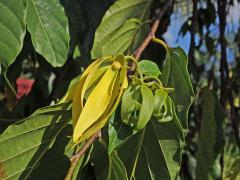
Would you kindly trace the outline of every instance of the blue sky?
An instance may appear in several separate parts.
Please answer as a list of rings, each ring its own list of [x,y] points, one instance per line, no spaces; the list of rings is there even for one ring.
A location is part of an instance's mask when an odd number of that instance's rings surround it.
[[[188,52],[190,43],[190,33],[188,33],[183,37],[178,37],[178,33],[182,25],[191,14],[192,13],[187,13],[190,15],[186,16],[182,15],[181,11],[176,11],[171,17],[171,23],[167,31],[164,35],[165,40],[166,40],[169,45],[174,47],[179,45],[180,46],[186,51],[184,52]],[[229,15],[227,19],[228,24],[226,28],[226,35],[233,31],[236,32],[238,29],[240,22],[240,3],[236,3],[238,2],[236,0],[234,6],[230,8]],[[233,51],[232,49],[228,49],[228,58],[231,62],[234,58]],[[214,36],[218,36],[218,21],[217,19],[216,25],[211,27],[214,31],[212,32],[215,33]],[[196,41],[198,41],[199,40],[197,36],[196,37]]]

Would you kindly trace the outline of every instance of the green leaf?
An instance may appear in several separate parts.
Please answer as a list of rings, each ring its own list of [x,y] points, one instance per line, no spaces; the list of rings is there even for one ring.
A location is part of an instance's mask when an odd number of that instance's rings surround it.
[[[0,0],[0,35],[1,33],[0,40],[0,66],[4,66],[3,70],[5,69],[14,61],[21,50],[23,45],[23,41],[25,34],[25,20],[26,14],[27,4],[25,0]]]
[[[60,4],[58,0],[28,0],[28,4],[27,19],[26,19],[28,31],[30,32],[32,41],[34,46],[35,50],[40,54],[54,67],[61,66],[65,63],[67,59],[69,40],[68,28],[68,24],[67,19],[64,13],[63,7]]]
[[[126,125],[122,122],[119,110],[118,108],[115,113],[111,116],[108,128],[109,141],[108,148],[108,154],[111,154],[114,149],[118,147],[118,146],[122,144],[131,136],[137,132],[137,131],[132,130],[132,128],[131,127]]]
[[[140,130],[143,129],[151,118],[153,112],[154,106],[154,97],[152,91],[145,85],[141,85],[140,89],[141,91],[142,98],[142,102],[140,110],[139,117],[138,122],[137,120],[136,130]]]
[[[71,161],[70,163],[70,158],[74,155],[82,148],[83,144],[80,145],[82,146],[78,146],[75,148],[71,148],[72,146],[72,142],[70,136],[72,136],[73,130],[72,125],[68,124],[57,137],[50,149],[49,148],[44,157],[40,160],[39,164],[36,169],[35,169],[31,175],[30,179],[34,180],[51,179],[65,179],[65,178],[70,167]],[[92,148],[89,148],[80,159],[78,162],[73,174],[72,179],[72,180],[76,179],[80,179],[81,176],[82,178],[84,168],[89,160],[91,151],[92,151]]]
[[[72,138],[68,137],[72,135],[72,127],[69,123],[61,132],[57,137],[50,149],[47,150],[45,154],[41,159],[39,162],[37,167],[33,171],[30,177],[30,179],[34,180],[49,179],[64,179],[70,166],[70,161],[69,157],[73,154],[74,149],[72,149],[68,150],[71,143],[71,139]]]
[[[179,124],[180,128],[183,128],[185,132],[183,134],[182,139],[186,135],[186,131],[188,127],[188,122],[187,124],[188,116],[188,112],[190,107],[193,102],[194,98],[194,93],[191,82],[189,74],[187,68],[188,59],[184,51],[179,47],[175,48],[169,48],[170,57],[166,59],[166,61],[163,67],[163,69],[161,79],[164,87],[170,87],[174,88],[174,90],[170,95],[176,106],[175,109],[177,110],[176,112],[180,121]]]
[[[159,69],[157,64],[149,60],[142,60],[138,63],[138,67],[141,73],[144,74],[152,76],[158,77],[161,73]]]
[[[132,40],[135,35],[141,24],[137,19],[130,19],[125,22],[123,26],[118,29],[109,40],[107,43],[102,46],[102,56],[113,55],[123,54],[131,44],[132,42]]]
[[[95,175],[98,180],[127,180],[127,173],[124,165],[120,159],[119,158],[116,151],[113,151],[110,156],[108,155],[106,146],[105,145],[103,141],[101,142],[98,141],[94,143],[94,147],[92,156],[91,160],[94,165],[93,167],[94,169]]]
[[[129,19],[134,18],[142,22],[148,18],[151,0],[118,0],[113,4],[105,14],[100,25],[99,26],[96,31],[95,36],[92,52],[92,58],[95,59],[108,55],[113,55],[113,53],[124,53],[130,45],[133,37],[132,37],[137,31],[138,21]],[[110,42],[114,42],[114,49]],[[117,38],[117,42],[115,42],[116,40]]]
[[[0,165],[1,179],[27,179],[30,175],[33,170],[38,164],[41,158],[42,158],[53,143],[59,134],[68,123],[71,119],[71,111],[67,110],[69,106],[69,103],[64,103],[37,110],[34,114],[24,120],[10,126],[1,134],[0,139],[0,145],[1,149],[0,154]]]
[[[225,116],[223,111],[219,102],[212,92],[206,88],[202,91],[202,97],[203,101],[202,105],[203,111],[202,109],[201,127],[199,135],[198,144],[197,158],[196,177],[197,180],[206,179],[221,179],[221,172],[220,157],[222,153],[224,143],[223,136],[223,125]],[[216,167],[218,167],[218,172],[216,171]]]
[[[181,155],[181,146],[180,141],[178,135],[178,129],[174,121],[170,121],[165,123],[159,123],[153,119],[148,124],[143,130],[139,132],[124,143],[117,151],[127,170],[129,179],[135,178],[135,179],[139,180],[152,179],[150,180],[161,179],[175,179],[180,169]]]

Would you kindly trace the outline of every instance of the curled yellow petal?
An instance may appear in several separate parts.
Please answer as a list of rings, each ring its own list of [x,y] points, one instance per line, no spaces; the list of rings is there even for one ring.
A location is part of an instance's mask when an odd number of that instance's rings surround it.
[[[97,121],[99,117],[103,114],[109,104],[110,100],[111,100],[112,90],[117,75],[117,71],[112,68],[113,67],[108,67],[107,71],[105,73],[102,78],[90,94],[88,98],[87,99],[86,103],[83,108],[76,125],[74,129],[73,138],[73,142],[77,142],[78,140],[82,135],[93,123]]]
[[[124,90],[127,86],[128,83],[126,73],[127,73],[125,68],[123,68],[119,74],[115,82],[115,86],[113,90],[111,101],[105,112],[99,119],[96,123],[84,132],[84,134],[80,137],[79,142],[85,140],[90,137],[94,134],[106,124],[110,116],[114,111],[119,103],[120,100]]]
[[[85,71],[82,75],[79,81],[74,90],[73,97],[72,113],[72,117],[73,127],[75,127],[76,123],[81,112],[83,108],[83,100],[81,100],[82,93],[83,89],[83,87],[87,78],[88,77],[90,72],[95,72],[101,63],[103,61],[100,59],[101,60],[97,60],[90,65]]]
[[[74,131],[73,134],[73,142],[78,143],[88,138],[95,133],[100,129],[108,122],[109,116],[113,113],[117,106],[120,100],[124,89],[128,86],[127,75],[127,69],[125,66],[126,61],[124,56],[120,55],[121,56],[113,57],[114,56],[102,58],[92,63],[85,71],[80,78],[77,79],[75,84],[74,82],[65,96],[64,95],[63,101],[70,99],[74,100],[73,101],[72,106],[72,119]]]

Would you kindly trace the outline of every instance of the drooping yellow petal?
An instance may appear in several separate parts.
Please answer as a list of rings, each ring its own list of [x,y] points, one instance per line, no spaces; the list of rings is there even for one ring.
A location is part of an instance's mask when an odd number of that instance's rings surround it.
[[[72,113],[72,119],[73,127],[75,127],[76,123],[83,108],[83,103],[81,101],[81,96],[83,87],[88,76],[90,72],[97,70],[98,66],[101,64],[102,60],[100,59],[95,61],[85,70],[76,86],[75,86],[73,94]]]
[[[94,126],[92,126],[84,132],[84,134],[80,137],[79,142],[87,139],[90,137],[102,128],[107,122],[109,118],[115,110],[121,98],[124,89],[127,88],[128,80],[127,82],[127,77],[126,73],[127,73],[126,69],[122,69],[120,73],[119,73],[114,86],[112,98],[110,103],[103,115],[101,116],[97,122],[92,125]]]
[[[78,140],[82,135],[92,124],[98,120],[98,119],[104,112],[108,106],[111,99],[111,94],[117,75],[118,71],[114,70],[110,65],[105,73],[102,78],[97,85],[93,90],[89,96],[86,102],[75,127],[74,129],[73,138],[73,142],[77,142]]]
[[[119,74],[119,78],[118,82],[116,82],[114,87],[113,92],[111,103],[110,102],[109,106],[103,116],[108,117],[113,113],[117,106],[120,100],[123,93],[123,91],[126,87],[127,82],[127,78],[126,74],[127,72],[125,68],[121,69],[121,70]]]
[[[85,91],[82,91],[82,94],[84,97],[86,99],[93,89],[97,84],[103,76],[106,71],[108,67],[107,66],[103,66],[105,67],[102,67],[98,69],[97,70],[95,73],[95,75],[91,78],[89,83],[84,82],[87,84],[88,84],[88,85]]]
[[[96,72],[101,64],[107,61],[112,61],[113,59],[109,57],[108,57],[101,59],[98,65],[94,66],[96,67],[92,69],[90,73],[89,73],[87,78],[84,84],[83,85],[81,95],[80,97],[82,105],[83,107],[83,101],[85,94],[85,93],[87,90],[90,84],[93,80],[96,75]]]

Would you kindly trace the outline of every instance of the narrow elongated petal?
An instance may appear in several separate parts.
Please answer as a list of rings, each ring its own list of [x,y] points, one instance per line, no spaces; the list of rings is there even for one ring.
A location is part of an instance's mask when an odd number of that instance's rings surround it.
[[[100,60],[99,64],[98,64],[93,68],[92,69],[90,73],[89,73],[87,78],[84,84],[83,85],[82,89],[81,96],[80,95],[82,105],[83,105],[83,101],[85,93],[87,90],[90,84],[96,75],[96,71],[98,70],[99,66],[101,66],[102,63],[108,63],[105,61],[111,61],[109,62],[113,61],[113,59],[108,57],[106,58],[102,58],[104,59]]]
[[[86,99],[93,89],[97,84],[103,76],[106,71],[108,67],[106,66],[99,68],[95,73],[94,77],[93,75],[89,82],[88,84],[87,82],[88,85],[85,91],[82,91],[82,94],[85,99]]]
[[[168,94],[165,90],[161,89],[157,89],[155,92],[154,103],[154,108],[153,115],[156,116],[160,116],[162,112],[162,107],[164,106],[167,96],[168,98]]]
[[[83,108],[83,102],[81,100],[82,90],[86,80],[90,72],[95,71],[96,71],[100,64],[101,64],[102,60],[97,60],[91,64],[85,71],[82,75],[78,83],[75,88],[73,96],[72,114],[72,117],[73,127],[75,127],[76,123]]]
[[[119,102],[122,95],[123,90],[126,82],[124,81],[127,79],[126,76],[126,70],[127,69],[123,68],[118,75],[118,77],[113,89],[112,96],[111,100],[108,107],[107,108],[105,112],[101,118],[106,117],[108,118],[114,111],[116,108]]]
[[[115,110],[120,100],[123,93],[123,91],[127,86],[128,83],[126,73],[126,69],[122,69],[120,73],[118,74],[118,78],[116,79],[112,97],[111,102],[110,102],[108,107],[105,112],[93,126],[86,130],[79,140],[80,141],[82,141],[90,137],[103,127],[107,122],[110,116]]]
[[[113,70],[112,67],[109,67],[98,84],[97,85],[93,90],[89,96],[86,102],[75,127],[74,130],[73,138],[73,142],[77,142],[78,140],[82,135],[92,124],[98,120],[98,119],[104,112],[108,106],[111,99],[113,86],[117,75],[117,71]]]

